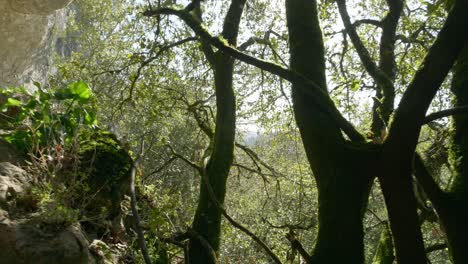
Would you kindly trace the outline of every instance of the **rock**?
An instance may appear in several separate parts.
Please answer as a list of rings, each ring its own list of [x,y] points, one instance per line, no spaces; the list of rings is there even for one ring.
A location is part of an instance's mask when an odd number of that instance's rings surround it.
[[[26,14],[45,15],[49,15],[55,11],[64,8],[74,0],[9,0],[10,5],[13,10],[19,13]]]
[[[0,60],[0,86],[15,86],[24,85],[30,90],[34,89],[32,82],[36,81],[43,83],[47,76],[49,69],[51,48],[55,40],[54,28],[63,27],[65,20],[64,11],[53,12],[71,3],[71,0],[4,0],[0,2],[0,9],[1,13],[0,20]]]
[[[130,173],[133,161],[126,150],[122,148],[121,144],[114,135],[106,131],[98,131],[84,137],[81,141],[80,146],[80,171],[84,172],[87,176],[86,181],[90,189],[89,195],[93,195],[95,199],[92,204],[93,209],[98,209],[103,207],[108,209],[108,215],[107,219],[120,224],[121,210],[121,203],[124,199],[124,195],[129,192],[130,180]],[[93,217],[92,214],[87,217]]]
[[[119,243],[115,244],[109,245],[100,240],[96,239],[91,242],[89,249],[95,256],[98,264],[105,264],[124,263],[126,258],[128,257],[128,251],[129,249],[127,245]]]
[[[0,248],[3,248],[0,252],[0,263],[17,264],[27,264],[31,263],[38,264],[58,264],[67,263],[86,264],[95,262],[88,249],[88,243],[81,230],[78,224],[60,230],[55,230],[51,229],[46,231],[42,230],[40,226],[27,219],[0,221]]]
[[[21,157],[20,153],[16,150],[14,146],[0,138],[0,162],[4,162],[17,163],[20,161]]]
[[[15,206],[16,198],[24,195],[24,192],[29,185],[32,179],[24,170],[10,163],[6,162],[0,162],[0,208],[8,210]]]

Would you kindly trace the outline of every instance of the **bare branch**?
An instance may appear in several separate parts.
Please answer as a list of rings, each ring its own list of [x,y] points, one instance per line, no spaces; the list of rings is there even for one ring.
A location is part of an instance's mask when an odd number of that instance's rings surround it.
[[[177,10],[169,8],[163,8],[156,10],[147,10],[142,14],[146,16],[157,16],[162,14],[175,15],[182,19],[195,33],[215,47],[227,54],[239,60],[279,76],[291,82],[303,84],[306,88],[304,92],[314,98],[318,98],[315,102],[319,107],[333,118],[337,124],[352,140],[359,141],[364,141],[365,137],[359,133],[349,121],[344,118],[336,107],[331,99],[317,84],[298,73],[282,67],[280,65],[253,57],[238,50],[232,46],[226,43],[217,37],[213,37],[192,15],[182,10]]]
[[[203,0],[194,0],[183,9],[187,12],[190,12],[199,6],[202,1]]]
[[[269,170],[273,175],[278,176],[285,176],[280,173],[276,171],[277,170],[269,165],[259,157],[257,153],[247,146],[236,142],[235,145],[237,147],[243,150],[254,162],[258,162],[263,166]]]
[[[290,241],[291,245],[292,248],[297,250],[304,260],[309,261],[310,257],[311,257],[304,248],[302,244],[300,242],[295,236],[294,232],[291,228],[286,236],[286,238]]]
[[[149,255],[144,236],[141,226],[141,220],[138,211],[137,206],[137,202],[135,192],[135,184],[136,172],[140,162],[142,156],[144,152],[144,137],[142,137],[140,144],[140,149],[137,157],[132,165],[131,172],[130,190],[131,200],[131,206],[133,217],[135,221],[135,227],[138,238],[138,243],[142,253],[144,259],[146,264],[151,264],[151,259]]]
[[[143,181],[150,177],[151,176],[160,172],[166,167],[170,164],[175,160],[178,158],[174,156],[172,157],[161,165],[161,166],[144,176],[142,178]]]
[[[182,155],[176,152],[172,147],[173,146],[167,145],[168,147],[171,151],[174,156],[180,159],[186,163],[190,166],[197,170],[199,173],[203,173],[203,168],[200,166],[199,166],[193,162],[189,160]]]
[[[441,243],[439,244],[435,244],[427,247],[426,249],[426,253],[430,253],[434,251],[446,249],[449,246],[445,243]]]
[[[347,9],[345,0],[337,0],[338,9],[342,18],[343,23],[348,34],[362,62],[365,69],[380,86],[385,87],[389,87],[394,90],[392,82],[388,76],[378,68],[377,64],[374,62],[367,49],[364,45],[357,33],[355,28],[351,22]]]
[[[196,37],[190,37],[183,39],[173,43],[167,45],[160,48],[158,52],[153,56],[143,61],[137,70],[136,74],[135,75],[131,80],[129,96],[121,102],[121,105],[127,101],[132,99],[133,92],[135,87],[135,85],[141,74],[141,72],[145,67],[158,58],[164,52],[170,49],[188,42],[198,40],[198,38]]]
[[[423,124],[427,124],[438,119],[450,116],[457,115],[468,114],[468,106],[458,106],[460,107],[456,107],[444,110],[437,112],[432,113],[426,116],[423,122]]]
[[[378,27],[382,27],[382,21],[380,21],[372,19],[363,19],[359,20],[356,20],[353,24],[352,22],[352,27],[356,28],[364,24],[374,25],[374,26]],[[326,33],[323,35],[328,36],[329,36],[338,34],[346,32],[346,29],[342,29],[342,30]]]

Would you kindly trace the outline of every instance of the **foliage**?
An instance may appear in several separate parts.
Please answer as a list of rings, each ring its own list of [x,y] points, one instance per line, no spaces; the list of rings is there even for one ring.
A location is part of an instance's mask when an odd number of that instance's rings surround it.
[[[200,123],[214,130],[216,104],[214,99],[210,66],[204,58],[199,43],[189,42],[166,49],[170,45],[185,38],[193,37],[193,33],[176,18],[164,16],[153,20],[142,17],[140,12],[148,7],[140,1],[106,1],[77,1],[65,38],[75,50],[66,56],[56,58],[57,71],[53,81],[54,85],[61,86],[73,79],[83,79],[94,87],[93,93],[99,102],[101,124],[127,140],[129,148],[136,152],[139,139],[143,138],[151,146],[143,158],[139,184],[142,217],[151,230],[146,232],[149,242],[183,231],[190,225],[196,203],[200,179],[198,173],[188,161],[200,166],[209,155],[210,139],[201,128]],[[236,63],[234,80],[238,110],[237,141],[251,147],[265,163],[274,168],[273,172],[240,149],[236,150],[235,164],[231,170],[228,186],[228,196],[225,205],[228,213],[266,241],[280,257],[299,264],[300,259],[284,237],[289,228],[293,228],[307,250],[311,251],[317,235],[316,227],[318,190],[308,163],[293,116],[290,85],[278,77],[243,63]],[[332,99],[345,116],[360,130],[368,131],[372,121],[372,105],[380,99],[375,93],[376,84],[362,64],[343,27],[334,1],[319,1],[319,11],[325,42],[328,86]],[[443,23],[448,11],[442,7],[452,1],[424,1],[410,0],[403,11],[395,44],[396,58],[396,78],[395,83],[397,103],[412,78]],[[246,47],[244,53],[288,67],[288,35],[281,1],[249,1],[241,26],[240,44],[254,36],[263,40]],[[453,178],[443,157],[446,151],[449,119],[444,119],[422,129],[418,149],[430,162],[435,178],[447,185]],[[224,236],[220,259],[232,263],[267,263],[266,257],[254,242],[225,222],[223,226]],[[366,260],[371,261],[376,253],[383,225],[388,218],[379,184],[374,184],[364,220]],[[384,1],[358,1],[348,0],[354,21],[365,19],[382,20],[388,9]],[[204,24],[207,31],[219,34],[228,1],[204,1]],[[381,28],[365,23],[355,27],[373,59],[378,62]],[[429,110],[438,111],[451,106],[448,82],[444,82]],[[433,244],[444,239],[439,226],[424,219],[423,230],[426,244]],[[444,263],[448,257],[444,250],[430,256],[432,263]],[[168,245],[171,260],[182,256],[181,250]],[[162,1],[164,7],[183,6],[180,1]],[[151,248],[153,256],[158,255],[158,248]],[[11,107],[18,103],[11,99]]]
[[[7,98],[6,102],[0,106],[1,111],[5,113],[13,112],[13,116],[6,116],[6,126],[14,128],[10,133],[1,136],[7,141],[15,145],[21,150],[33,152],[39,148],[43,148],[47,146],[70,147],[81,128],[92,129],[97,128],[96,114],[91,105],[92,98],[91,90],[85,82],[75,82],[68,85],[68,87],[56,89],[41,89],[40,85],[36,84],[37,91],[31,92],[22,87],[5,89],[1,91],[2,95]]]

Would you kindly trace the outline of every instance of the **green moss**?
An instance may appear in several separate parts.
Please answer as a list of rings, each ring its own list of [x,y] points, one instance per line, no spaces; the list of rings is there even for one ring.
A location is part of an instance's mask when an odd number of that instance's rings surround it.
[[[132,165],[132,160],[127,151],[122,148],[121,143],[117,140],[116,136],[109,132],[103,131],[99,131],[91,134],[84,134],[80,143],[80,149],[79,153],[80,161],[80,171],[83,172],[89,187],[89,195],[95,195],[97,204],[99,206],[108,208],[111,207],[111,217],[116,215],[120,209],[120,202],[124,193],[128,190],[130,181],[130,172]]]
[[[395,258],[394,253],[394,249],[390,229],[387,222],[385,225],[382,231],[381,236],[377,250],[373,260],[373,264],[392,264]]]

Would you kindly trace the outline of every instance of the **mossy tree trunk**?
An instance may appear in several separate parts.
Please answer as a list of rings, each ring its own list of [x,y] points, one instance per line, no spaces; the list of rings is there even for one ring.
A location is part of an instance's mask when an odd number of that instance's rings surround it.
[[[418,157],[415,161],[415,174],[417,178],[438,214],[441,225],[447,236],[448,246],[452,260],[456,264],[468,263],[468,252],[465,247],[468,243],[468,138],[468,116],[464,114],[453,116],[453,125],[452,138],[449,155],[453,174],[453,181],[448,190],[442,190],[434,180],[432,176],[424,164],[422,159]],[[468,84],[468,44],[465,45],[458,58],[455,66],[451,89],[454,95],[454,107],[468,106],[468,91],[466,88]]]
[[[450,162],[452,166],[453,178],[453,182],[449,189],[445,191],[440,188],[429,173],[425,168],[421,160],[416,162],[417,176],[427,195],[439,215],[440,223],[446,234],[450,253],[452,259],[455,264],[468,263],[468,251],[465,249],[468,244],[468,145],[468,116],[464,114],[453,116],[453,131],[450,149]],[[454,74],[451,88],[454,95],[455,107],[468,106],[468,91],[466,88],[468,84],[468,44],[466,44],[458,59],[454,69]]]
[[[389,216],[396,252],[396,258],[399,263],[426,263],[426,256],[416,210],[416,201],[414,196],[411,176],[412,168],[412,162],[420,131],[427,111],[431,102],[464,45],[468,36],[468,19],[465,14],[468,7],[468,1],[456,1],[456,2],[435,42],[429,51],[411,83],[405,92],[395,113],[393,121],[390,125],[388,136],[384,143],[382,153],[382,169],[379,176]]]
[[[468,150],[468,116],[466,115],[455,115],[453,118],[454,123],[453,134],[450,157],[453,167],[454,176],[453,184],[449,191],[449,200],[446,204],[447,208],[446,212],[440,214],[443,226],[447,234],[449,249],[451,253],[454,263],[468,263],[468,252],[467,248],[468,242]],[[452,86],[452,91],[455,96],[455,107],[468,106],[468,43],[467,43],[458,59],[457,64],[455,68]]]
[[[235,136],[236,107],[235,96],[233,88],[233,81],[234,59],[220,51],[214,52],[206,44],[203,48],[204,52],[214,71],[216,103],[216,112],[215,131],[212,139],[212,152],[208,162],[204,168],[202,178],[200,184],[200,194],[198,204],[192,226],[193,230],[207,242],[216,255],[219,255],[220,242],[221,236],[221,225],[222,213],[214,198],[222,205],[224,201],[226,193],[226,183],[233,159]],[[245,2],[245,0],[233,0],[226,16],[222,33],[223,38],[227,40],[230,45],[236,46],[237,37],[239,29],[239,24]],[[190,238],[189,245],[188,263],[195,264],[207,264],[214,263],[212,256],[207,248],[207,245],[198,238]],[[213,193],[210,193],[210,187]]]
[[[340,129],[333,120],[313,103],[315,99],[305,92],[306,87],[298,83],[293,83],[292,90],[293,103],[295,118],[300,131],[307,157],[317,182],[319,197],[319,224],[317,241],[309,263],[364,263],[363,242],[363,229],[362,218],[367,202],[371,180],[366,155],[358,150],[348,148]],[[318,18],[316,1],[296,0],[286,0],[287,21],[289,34],[290,58],[291,69],[301,74],[321,87],[323,91],[327,93],[327,87],[325,73],[324,47]]]

